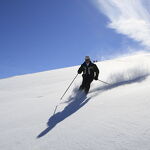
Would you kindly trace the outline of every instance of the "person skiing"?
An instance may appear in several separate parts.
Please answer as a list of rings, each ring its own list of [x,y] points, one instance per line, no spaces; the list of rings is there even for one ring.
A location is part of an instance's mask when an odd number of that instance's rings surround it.
[[[82,64],[78,70],[78,74],[81,74],[83,72],[82,76],[83,78],[82,84],[81,85],[79,89],[80,90],[84,90],[84,91],[87,95],[88,91],[89,93],[90,85],[94,79],[97,80],[98,80],[99,72],[99,70],[96,64],[92,63],[89,56],[86,56],[85,58],[85,62]]]

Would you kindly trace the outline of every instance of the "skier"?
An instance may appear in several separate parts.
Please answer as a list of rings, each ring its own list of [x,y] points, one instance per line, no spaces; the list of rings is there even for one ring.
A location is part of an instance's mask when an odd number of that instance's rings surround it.
[[[87,95],[88,91],[89,93],[90,85],[94,79],[97,80],[98,80],[99,70],[97,66],[97,65],[92,63],[89,56],[86,56],[85,58],[85,62],[82,64],[78,70],[78,74],[81,74],[83,72],[82,76],[83,78],[82,84],[81,85],[79,89],[80,90],[84,90]]]

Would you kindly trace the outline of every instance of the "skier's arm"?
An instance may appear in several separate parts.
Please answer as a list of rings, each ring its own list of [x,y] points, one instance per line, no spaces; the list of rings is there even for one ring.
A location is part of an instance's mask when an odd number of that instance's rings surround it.
[[[82,64],[78,70],[78,74],[81,74],[83,70],[83,67]]]
[[[99,70],[96,64],[95,66],[95,70],[96,76],[95,74],[95,79],[98,80],[99,72]]]

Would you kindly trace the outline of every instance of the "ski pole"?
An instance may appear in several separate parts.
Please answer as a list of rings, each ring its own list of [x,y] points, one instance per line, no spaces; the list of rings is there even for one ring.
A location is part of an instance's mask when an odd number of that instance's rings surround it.
[[[68,87],[60,99],[61,100],[69,89],[72,84],[78,75],[78,73],[73,80]]]
[[[102,82],[108,85],[111,85],[108,83],[98,79],[98,81]]]
[[[77,74],[72,81],[64,93],[60,99],[60,102],[64,96],[67,92],[72,84],[77,77],[79,75]],[[56,105],[53,115],[54,115],[56,111],[58,106],[60,103]]]

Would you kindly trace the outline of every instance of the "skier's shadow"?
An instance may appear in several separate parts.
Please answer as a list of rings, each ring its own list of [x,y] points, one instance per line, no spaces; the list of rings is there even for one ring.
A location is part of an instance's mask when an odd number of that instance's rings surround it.
[[[77,111],[82,107],[93,97],[101,93],[102,92],[113,89],[114,88],[118,87],[123,85],[130,84],[137,82],[141,82],[146,79],[149,75],[142,75],[144,76],[140,76],[135,78],[131,80],[118,82],[111,84],[112,85],[101,86],[91,91],[92,92],[94,92],[94,94],[90,97],[87,99],[85,94],[84,93],[76,92],[75,96],[71,98],[71,96],[68,100],[68,104],[69,103],[64,109],[63,111],[57,113],[50,117],[47,123],[48,127],[37,136],[37,138],[39,138],[45,135],[51,130],[59,123]]]
[[[47,123],[48,127],[37,136],[37,138],[39,138],[45,135],[51,130],[59,123],[71,115],[77,111],[87,103],[90,99],[90,98],[87,99],[85,94],[81,92],[78,92],[75,96],[71,98],[71,96],[68,100],[68,104],[69,103],[64,109],[63,111],[57,113],[50,117]]]

